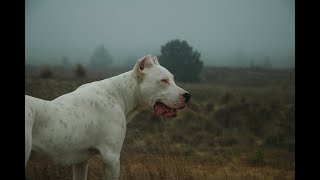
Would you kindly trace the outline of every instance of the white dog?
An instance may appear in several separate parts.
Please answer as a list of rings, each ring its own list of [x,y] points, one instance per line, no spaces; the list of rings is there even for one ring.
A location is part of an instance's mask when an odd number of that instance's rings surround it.
[[[173,75],[165,68],[160,65],[156,57],[149,55],[138,60],[133,70],[127,72],[107,79],[86,84],[81,86],[73,92],[63,95],[51,101],[44,100],[25,95],[25,167],[27,164],[28,160],[41,161],[50,162],[62,165],[73,165],[73,179],[80,180],[87,180],[88,160],[95,154],[100,153],[103,158],[104,179],[118,179],[120,174],[120,153],[126,133],[126,124],[138,113],[145,109],[151,108],[158,114],[171,119],[177,115],[177,109],[181,109],[185,107],[190,98],[190,94],[175,84]]]

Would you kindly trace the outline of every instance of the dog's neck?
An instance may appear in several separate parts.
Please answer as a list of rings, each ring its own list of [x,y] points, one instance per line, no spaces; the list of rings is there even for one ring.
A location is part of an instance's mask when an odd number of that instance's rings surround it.
[[[134,76],[133,72],[132,70],[125,73],[119,75],[111,78],[116,78],[119,80],[111,82],[113,83],[114,94],[117,96],[117,100],[122,109],[125,114],[127,123],[128,123],[140,112],[147,109],[148,108],[146,105],[142,105],[142,104],[139,100],[140,95],[139,84]]]

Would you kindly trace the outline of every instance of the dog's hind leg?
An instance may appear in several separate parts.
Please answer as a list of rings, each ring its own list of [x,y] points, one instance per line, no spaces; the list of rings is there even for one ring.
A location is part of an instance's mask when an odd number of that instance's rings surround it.
[[[26,103],[25,110],[25,168],[26,166],[31,153],[32,147],[32,129],[34,121],[34,117],[35,119],[33,112],[30,107],[26,106],[28,105]]]
[[[88,161],[86,159],[86,161],[73,165],[73,180],[87,180],[88,165]]]
[[[113,153],[110,152],[102,154],[103,160],[103,179],[106,180],[118,180],[120,177],[120,154],[118,153]]]
[[[26,129],[25,136],[25,168],[27,165],[27,163],[31,153],[32,141],[32,136],[30,132],[31,131],[27,131]]]

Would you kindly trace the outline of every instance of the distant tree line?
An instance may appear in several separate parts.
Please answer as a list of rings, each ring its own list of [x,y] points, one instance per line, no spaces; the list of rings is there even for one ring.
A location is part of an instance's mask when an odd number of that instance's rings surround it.
[[[199,75],[203,67],[203,63],[200,59],[201,54],[197,51],[184,40],[175,39],[167,42],[165,45],[161,46],[161,54],[158,56],[160,64],[165,67],[174,74],[176,80],[186,82],[195,82],[200,80]],[[113,58],[107,49],[103,45],[99,45],[94,51],[87,64],[87,68],[97,72],[103,72],[107,71],[110,66],[113,62]],[[77,78],[83,78],[87,76],[86,67],[82,64],[78,63],[73,66],[68,57],[64,56],[61,60],[61,63],[64,68],[67,69],[73,68],[73,72]],[[53,73],[49,67],[45,67],[41,73],[41,77],[45,78],[49,78],[53,77]],[[137,59],[133,60],[133,57],[129,57],[127,61],[126,60],[126,65],[132,65],[132,67]]]
[[[87,64],[87,68],[89,68],[94,71],[102,72],[107,70],[109,68],[113,61],[112,57],[108,51],[104,46],[105,45],[99,45],[94,51]],[[83,78],[87,76],[86,66],[85,65],[81,63],[77,63],[73,66],[68,57],[64,56],[61,61],[61,65],[67,70],[72,68],[74,73],[75,77],[79,78]],[[49,78],[53,77],[53,72],[47,67],[42,70],[42,71],[40,76],[44,78]]]
[[[203,66],[203,62],[201,59],[201,54],[190,45],[187,41],[178,39],[173,39],[161,46],[160,54],[158,56],[157,54],[160,64],[169,70],[175,76],[175,80],[185,82],[196,82],[200,80],[200,74],[202,70]],[[68,57],[64,56],[61,60],[61,63],[64,68],[67,69],[73,68],[73,71],[76,77],[81,78],[86,77],[87,75],[86,69],[90,69],[95,72],[105,72],[109,69],[113,62],[113,59],[111,55],[104,45],[98,45],[94,50],[86,65],[79,63],[72,65]],[[266,56],[258,63],[252,60],[249,60],[245,52],[241,49],[236,52],[234,58],[234,63],[239,67],[244,67],[264,69],[272,69],[272,64],[270,56]],[[137,57],[129,56],[124,65],[130,67],[134,65],[137,59]],[[49,78],[53,76],[53,74],[47,66],[43,71],[41,77]]]
[[[111,65],[113,61],[111,56],[107,49],[103,46],[105,45],[100,45],[102,46],[98,46],[95,50],[89,61],[90,61],[90,66],[95,69],[100,70],[105,70]]]
[[[272,69],[272,64],[271,60],[269,56],[265,56],[263,59],[263,60],[260,64],[256,63],[252,60],[251,59],[249,67],[252,68],[267,69]]]

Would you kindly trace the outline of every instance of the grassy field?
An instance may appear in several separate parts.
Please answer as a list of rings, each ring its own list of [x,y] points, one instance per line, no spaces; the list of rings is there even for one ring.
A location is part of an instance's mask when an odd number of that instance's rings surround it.
[[[295,83],[294,70],[231,69],[225,68],[205,68],[201,75],[202,81],[198,83],[176,83],[193,94],[189,106],[180,112],[178,117],[172,120],[163,119],[148,111],[141,113],[128,124],[127,132],[121,155],[121,179],[239,179],[295,179]],[[82,84],[99,78],[93,76],[85,79],[76,79],[69,75],[67,79],[61,76],[45,79],[39,77],[38,73],[30,73],[26,72],[25,94],[49,100],[74,90]],[[26,172],[27,177],[31,179],[72,179],[71,167],[60,167],[52,165],[43,165],[29,162]],[[97,155],[89,161],[89,180],[101,179],[102,173],[102,163],[101,156]],[[109,73],[106,77],[113,74]]]

